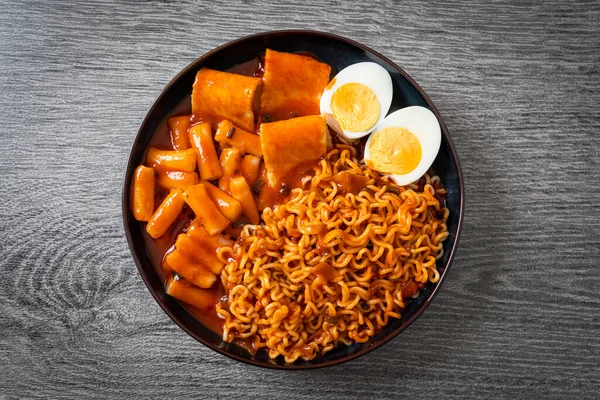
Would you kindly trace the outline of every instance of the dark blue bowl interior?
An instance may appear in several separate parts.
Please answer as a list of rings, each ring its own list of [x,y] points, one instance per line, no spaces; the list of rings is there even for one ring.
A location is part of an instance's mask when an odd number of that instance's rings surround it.
[[[352,359],[382,345],[397,335],[418,317],[438,290],[447,273],[457,246],[463,211],[463,183],[459,163],[448,132],[438,112],[427,96],[407,74],[384,57],[362,45],[334,35],[307,31],[282,31],[260,34],[240,39],[220,47],[193,62],[170,82],[157,99],[143,122],[133,145],[126,173],[123,192],[123,213],[125,229],[131,250],[139,271],[150,291],[165,312],[182,328],[199,341],[212,349],[237,360],[260,366],[287,369],[301,369],[328,366]],[[450,213],[448,224],[450,235],[444,243],[444,256],[437,262],[441,277],[439,283],[427,285],[417,298],[413,299],[404,310],[400,320],[391,320],[388,326],[366,343],[340,347],[312,361],[287,364],[281,359],[270,360],[266,354],[261,352],[253,356],[237,346],[223,342],[219,336],[202,325],[185,310],[177,301],[165,294],[161,280],[151,262],[144,243],[141,224],[135,221],[129,210],[129,197],[131,177],[134,170],[142,162],[144,153],[157,127],[182,100],[191,93],[191,88],[198,70],[203,67],[225,70],[254,58],[268,48],[288,52],[309,51],[332,67],[334,74],[349,65],[364,61],[376,62],[388,70],[392,77],[394,94],[390,112],[406,106],[417,105],[431,109],[439,119],[443,135],[440,151],[432,167],[448,191],[447,203]]]

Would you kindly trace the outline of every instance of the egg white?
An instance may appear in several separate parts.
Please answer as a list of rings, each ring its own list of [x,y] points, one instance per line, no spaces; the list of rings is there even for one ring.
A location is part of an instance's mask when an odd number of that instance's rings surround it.
[[[335,82],[331,88],[326,88],[321,96],[320,105],[321,114],[325,117],[329,126],[346,139],[353,140],[363,137],[371,132],[382,122],[390,107],[392,101],[393,93],[392,82],[391,77],[387,70],[378,64],[371,62],[361,62],[349,66],[340,71],[334,78]],[[334,117],[331,107],[331,100],[333,95],[338,88],[346,83],[360,83],[370,88],[375,95],[379,103],[380,109],[380,114],[378,120],[372,127],[365,131],[359,132],[352,132],[342,129],[340,125]]]
[[[420,141],[422,152],[422,156],[420,161],[416,168],[406,174],[401,175],[395,174],[385,174],[397,184],[403,186],[411,183],[417,180],[424,175],[433,163],[439,151],[441,143],[441,129],[438,121],[436,117],[429,109],[419,106],[410,106],[394,112],[387,116],[376,128],[368,139],[366,143],[364,154],[364,160],[370,160],[370,147],[373,136],[382,130],[391,127],[397,127],[409,130]]]

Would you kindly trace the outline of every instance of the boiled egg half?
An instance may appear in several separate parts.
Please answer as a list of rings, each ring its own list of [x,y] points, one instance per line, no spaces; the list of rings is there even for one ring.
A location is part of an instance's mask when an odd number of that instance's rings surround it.
[[[364,153],[365,162],[367,166],[389,177],[396,183],[401,186],[409,184],[417,180],[427,172],[437,156],[441,142],[441,131],[439,123],[436,117],[429,109],[418,106],[411,106],[396,111],[387,116],[377,127],[367,140]]]
[[[357,139],[370,133],[382,121],[389,110],[393,95],[392,81],[389,73],[381,66],[372,62],[363,62],[347,66],[335,76],[324,90],[320,102],[320,112],[326,118],[328,125],[340,135],[349,140]]]

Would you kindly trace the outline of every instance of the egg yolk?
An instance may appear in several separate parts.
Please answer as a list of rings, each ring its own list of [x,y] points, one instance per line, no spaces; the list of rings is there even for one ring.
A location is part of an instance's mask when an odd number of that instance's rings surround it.
[[[422,157],[422,150],[420,142],[414,134],[407,129],[396,127],[388,127],[374,134],[369,147],[370,159],[366,162],[368,166],[380,172],[401,175],[409,173],[417,167]]]
[[[380,115],[380,107],[379,102],[373,91],[368,87],[359,83],[348,83],[339,87],[333,94],[331,100],[331,107],[333,115],[336,120],[344,130],[351,132],[360,132],[365,131],[373,127],[378,120]]]

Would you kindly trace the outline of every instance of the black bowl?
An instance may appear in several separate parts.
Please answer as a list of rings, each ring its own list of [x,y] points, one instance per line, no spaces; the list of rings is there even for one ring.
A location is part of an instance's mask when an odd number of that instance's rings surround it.
[[[271,32],[253,35],[230,42],[200,57],[181,72],[166,86],[149,111],[139,130],[130,155],[123,188],[123,217],[127,239],[139,272],[151,293],[162,308],[182,329],[203,344],[220,353],[236,360],[263,367],[282,369],[308,369],[333,365],[356,358],[377,348],[394,338],[420,316],[438,291],[447,274],[457,248],[463,213],[463,180],[457,155],[447,129],[433,103],[411,77],[385,57],[363,45],[336,35],[310,31],[292,31]],[[299,361],[288,365],[281,359],[271,360],[262,351],[253,356],[238,346],[224,342],[221,338],[199,322],[176,300],[165,294],[162,281],[152,264],[144,242],[141,224],[134,219],[130,211],[129,198],[131,179],[134,169],[143,162],[143,156],[157,127],[182,100],[190,94],[196,73],[202,66],[224,71],[254,58],[268,48],[288,52],[308,51],[333,67],[333,74],[351,64],[364,61],[370,61],[380,64],[391,74],[394,94],[390,112],[406,106],[417,105],[427,107],[437,116],[443,133],[440,151],[433,166],[448,192],[447,203],[450,213],[447,225],[450,233],[443,245],[445,255],[437,262],[441,280],[436,284],[428,284],[417,298],[412,299],[402,313],[402,319],[392,319],[390,323],[367,343],[342,346],[308,362]]]

